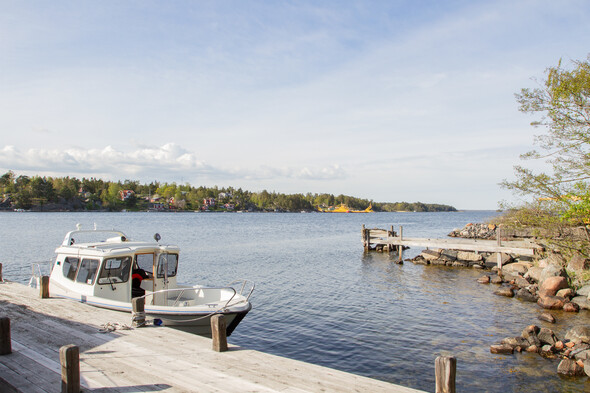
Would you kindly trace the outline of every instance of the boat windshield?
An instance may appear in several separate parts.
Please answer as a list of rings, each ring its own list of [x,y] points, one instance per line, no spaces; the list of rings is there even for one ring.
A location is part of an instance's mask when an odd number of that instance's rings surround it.
[[[178,254],[173,254],[164,253],[159,256],[157,271],[157,277],[160,278],[169,277],[173,277],[177,274],[178,258]]]
[[[98,281],[99,284],[107,284],[123,282],[127,282],[129,278],[131,265],[131,256],[125,256],[123,257],[118,257],[105,259]]]

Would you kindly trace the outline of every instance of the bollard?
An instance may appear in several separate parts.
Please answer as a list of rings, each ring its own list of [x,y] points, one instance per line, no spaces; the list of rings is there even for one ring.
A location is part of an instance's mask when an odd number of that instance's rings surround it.
[[[436,386],[435,393],[456,393],[455,387],[456,367],[456,358],[451,356],[438,356],[435,361],[435,374]]]
[[[61,393],[80,393],[80,378],[79,355],[79,348],[71,343],[70,345],[62,346],[60,349],[61,377],[62,381],[61,386]]]
[[[40,296],[42,299],[49,298],[49,276],[42,276],[40,279]]]
[[[132,327],[141,327],[145,326],[145,300],[144,296],[139,298],[132,298]]]
[[[12,353],[11,346],[10,318],[6,317],[2,317],[0,320],[0,355],[6,355]]]
[[[211,317],[212,346],[213,351],[222,352],[229,350],[228,349],[226,331],[226,323],[224,315],[220,314],[217,314]]]

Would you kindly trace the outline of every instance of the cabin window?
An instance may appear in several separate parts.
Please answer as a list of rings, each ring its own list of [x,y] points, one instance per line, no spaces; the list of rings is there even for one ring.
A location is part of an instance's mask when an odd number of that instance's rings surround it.
[[[127,282],[129,278],[130,271],[131,265],[131,257],[125,256],[126,257],[121,257],[105,259],[98,281],[99,284],[107,284]]]
[[[153,271],[154,255],[155,254],[152,253],[148,254],[138,254],[135,256],[138,267],[151,274]]]
[[[157,277],[161,278],[165,277],[165,272],[167,277],[171,277],[175,276],[177,272],[178,258],[178,254],[161,254],[159,258],[157,272]]]
[[[71,280],[74,280],[76,273],[78,269],[79,262],[79,258],[73,257],[66,257],[64,261],[63,268],[63,276]]]
[[[76,278],[76,282],[84,283],[91,285],[94,283],[95,277],[98,269],[99,261],[94,259],[83,259],[80,264],[80,266]]]

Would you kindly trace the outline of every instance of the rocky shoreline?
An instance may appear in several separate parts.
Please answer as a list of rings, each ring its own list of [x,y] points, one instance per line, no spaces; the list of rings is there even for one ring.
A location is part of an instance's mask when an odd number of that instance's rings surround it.
[[[501,254],[503,268],[497,269],[497,253],[481,253],[441,249],[430,249],[423,251],[410,261],[416,264],[435,265],[480,269],[486,273],[476,280],[482,284],[494,284],[499,286],[494,293],[499,296],[514,297],[524,301],[533,302],[543,309],[550,310],[561,310],[575,313],[590,310],[590,282],[583,281],[590,269],[590,260],[578,254],[566,260],[557,250],[546,251],[545,258],[539,260],[526,256]],[[573,326],[562,340],[558,339],[553,331],[530,324],[520,336],[507,338],[489,348],[492,353],[510,354],[516,352],[535,352],[546,358],[561,358],[557,373],[570,376],[590,375],[590,326]],[[463,228],[454,230],[448,236],[484,239],[496,239],[498,228],[492,224],[469,224]],[[548,322],[555,322],[554,316],[546,312],[542,315],[542,319]],[[526,232],[520,231],[515,237],[526,237]],[[502,230],[503,239],[506,232]]]

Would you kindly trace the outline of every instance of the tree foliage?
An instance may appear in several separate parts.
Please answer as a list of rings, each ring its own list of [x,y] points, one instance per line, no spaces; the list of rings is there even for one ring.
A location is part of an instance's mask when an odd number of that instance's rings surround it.
[[[590,217],[589,183],[590,177],[590,54],[586,61],[573,61],[570,69],[563,68],[560,60],[557,66],[546,69],[546,78],[535,89],[523,89],[516,96],[521,111],[538,117],[531,125],[538,127],[544,127],[548,133],[535,137],[535,143],[539,148],[524,154],[520,157],[525,160],[542,160],[549,165],[550,171],[536,172],[523,166],[515,166],[516,181],[503,181],[502,186],[512,190],[521,195],[530,196],[538,200],[545,200],[557,217],[573,221],[584,222]]]

